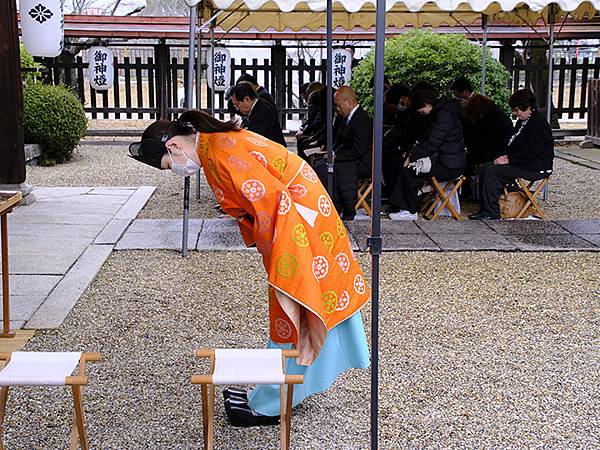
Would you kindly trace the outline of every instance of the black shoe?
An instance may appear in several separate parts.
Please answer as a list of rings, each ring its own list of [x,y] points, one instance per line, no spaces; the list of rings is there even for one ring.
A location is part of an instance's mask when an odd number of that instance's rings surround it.
[[[247,394],[247,390],[237,388],[227,387],[223,389],[223,394],[224,400],[226,400],[231,397],[247,402],[248,400]]]
[[[267,426],[278,425],[280,421],[280,416],[266,416],[254,413],[247,403],[232,397],[224,401],[227,416],[232,426],[237,427]]]
[[[479,212],[471,215],[468,217],[472,220],[499,220],[500,218],[499,216],[493,215],[484,211]]]

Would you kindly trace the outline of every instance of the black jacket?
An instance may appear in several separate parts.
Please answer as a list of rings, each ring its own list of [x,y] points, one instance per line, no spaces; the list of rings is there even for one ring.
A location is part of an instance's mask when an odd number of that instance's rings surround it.
[[[245,122],[245,127],[249,130],[261,135],[268,139],[287,147],[279,121],[275,106],[267,101],[260,98],[258,98]]]
[[[335,157],[335,162],[357,161],[361,161],[369,167],[371,167],[372,151],[372,123],[370,118],[361,106],[358,106],[350,121],[346,123],[346,118],[342,118],[335,135],[334,145]]]
[[[508,142],[513,133],[513,124],[508,115],[496,105],[492,105],[494,106],[475,123],[469,122],[466,118],[463,129],[465,142],[468,154],[468,159],[471,166],[479,165],[486,162],[491,162],[500,156],[506,154],[507,150]]]
[[[448,169],[464,169],[466,165],[465,148],[463,137],[462,122],[463,113],[460,104],[455,100],[442,98],[430,113],[432,116],[432,121],[423,141],[415,145],[410,154],[410,161],[414,161],[428,156],[434,162],[438,162]]]
[[[551,128],[544,116],[535,110],[528,120],[523,129],[508,147],[507,155],[509,160],[509,164],[514,166],[521,167],[533,171],[543,171],[552,170],[553,166],[554,152],[554,141]],[[523,121],[518,120],[514,128],[514,134],[518,131]]]

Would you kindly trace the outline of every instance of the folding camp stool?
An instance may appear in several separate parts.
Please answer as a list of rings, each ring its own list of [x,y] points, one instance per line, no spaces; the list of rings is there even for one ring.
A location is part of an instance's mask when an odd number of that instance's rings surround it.
[[[456,220],[461,220],[460,216],[450,201],[454,195],[458,192],[462,184],[467,179],[462,175],[456,179],[447,181],[446,181],[443,188],[437,179],[433,175],[430,179],[430,183],[432,186],[436,195],[427,209],[425,213],[425,217],[431,220],[435,220],[442,211],[447,208],[451,215]],[[437,202],[441,202],[441,205],[436,209]],[[448,192],[448,188],[453,184],[453,188]]]
[[[70,450],[75,450],[79,441],[82,450],[88,450],[88,442],[84,422],[83,399],[82,401],[83,386],[87,384],[87,377],[85,373],[86,361],[99,361],[102,356],[98,353],[64,352],[14,352],[10,353],[0,353],[0,360],[6,361],[6,365],[0,372],[0,450],[4,450],[3,441],[3,424],[9,386],[71,386],[74,403],[74,411],[70,445]],[[72,375],[78,364],[78,371],[76,375]]]
[[[358,191],[358,200],[355,206],[355,211],[363,207],[370,217],[372,213],[370,203],[368,200],[373,188],[373,183],[372,185],[371,179],[364,179],[360,180],[359,179],[357,193]]]
[[[543,191],[549,181],[550,176],[547,176],[538,180],[530,181],[528,183],[523,179],[519,177],[515,178],[516,187],[523,192],[527,196],[527,200],[522,208],[515,218],[516,219],[522,218],[530,206],[536,216],[541,219],[545,219],[545,214],[536,199],[537,196]],[[535,190],[531,190],[534,186],[536,182],[539,182]]]
[[[298,350],[264,349],[201,349],[196,352],[197,357],[204,358],[210,358],[211,368],[211,375],[192,375],[192,384],[201,384],[204,440],[204,450],[213,450],[213,430],[215,385],[248,384],[280,384],[280,409],[281,415],[280,446],[281,450],[289,450],[293,391],[293,384],[303,384],[303,375],[285,375],[285,364],[286,358],[298,358]]]

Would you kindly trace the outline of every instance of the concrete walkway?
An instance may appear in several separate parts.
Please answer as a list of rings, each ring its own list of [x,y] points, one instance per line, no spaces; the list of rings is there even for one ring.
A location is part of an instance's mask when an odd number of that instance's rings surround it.
[[[38,201],[32,205],[18,208],[8,216],[9,240],[9,260],[11,312],[11,328],[57,328],[95,277],[118,240],[145,204],[154,191],[154,187],[126,188],[70,188],[36,188],[35,193]]]
[[[11,328],[39,329],[58,328],[95,277],[112,250],[165,249],[179,251],[181,247],[182,223],[181,219],[135,219],[154,191],[154,187],[126,188],[84,188],[39,188],[35,191],[38,201],[31,206],[18,208],[9,215],[9,267],[11,287]],[[398,222],[385,219],[382,223],[383,251],[600,251],[600,220],[522,221],[434,221]],[[189,225],[188,248],[192,251],[257,251],[243,244],[236,222],[228,218],[215,219],[191,219]],[[370,231],[370,221],[358,220],[347,224],[355,251],[367,251],[366,239]]]
[[[556,157],[564,159],[573,163],[593,169],[600,170],[600,149],[595,147],[589,148],[582,148],[578,146],[568,146],[562,147],[560,146],[555,148],[555,153]]]

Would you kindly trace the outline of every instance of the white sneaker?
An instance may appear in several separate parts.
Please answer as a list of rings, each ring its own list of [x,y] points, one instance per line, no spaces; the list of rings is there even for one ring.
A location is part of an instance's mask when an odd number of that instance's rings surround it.
[[[401,210],[401,211],[394,213],[390,213],[388,217],[392,220],[398,220],[415,221],[419,218],[417,213],[411,213],[405,210]]]

